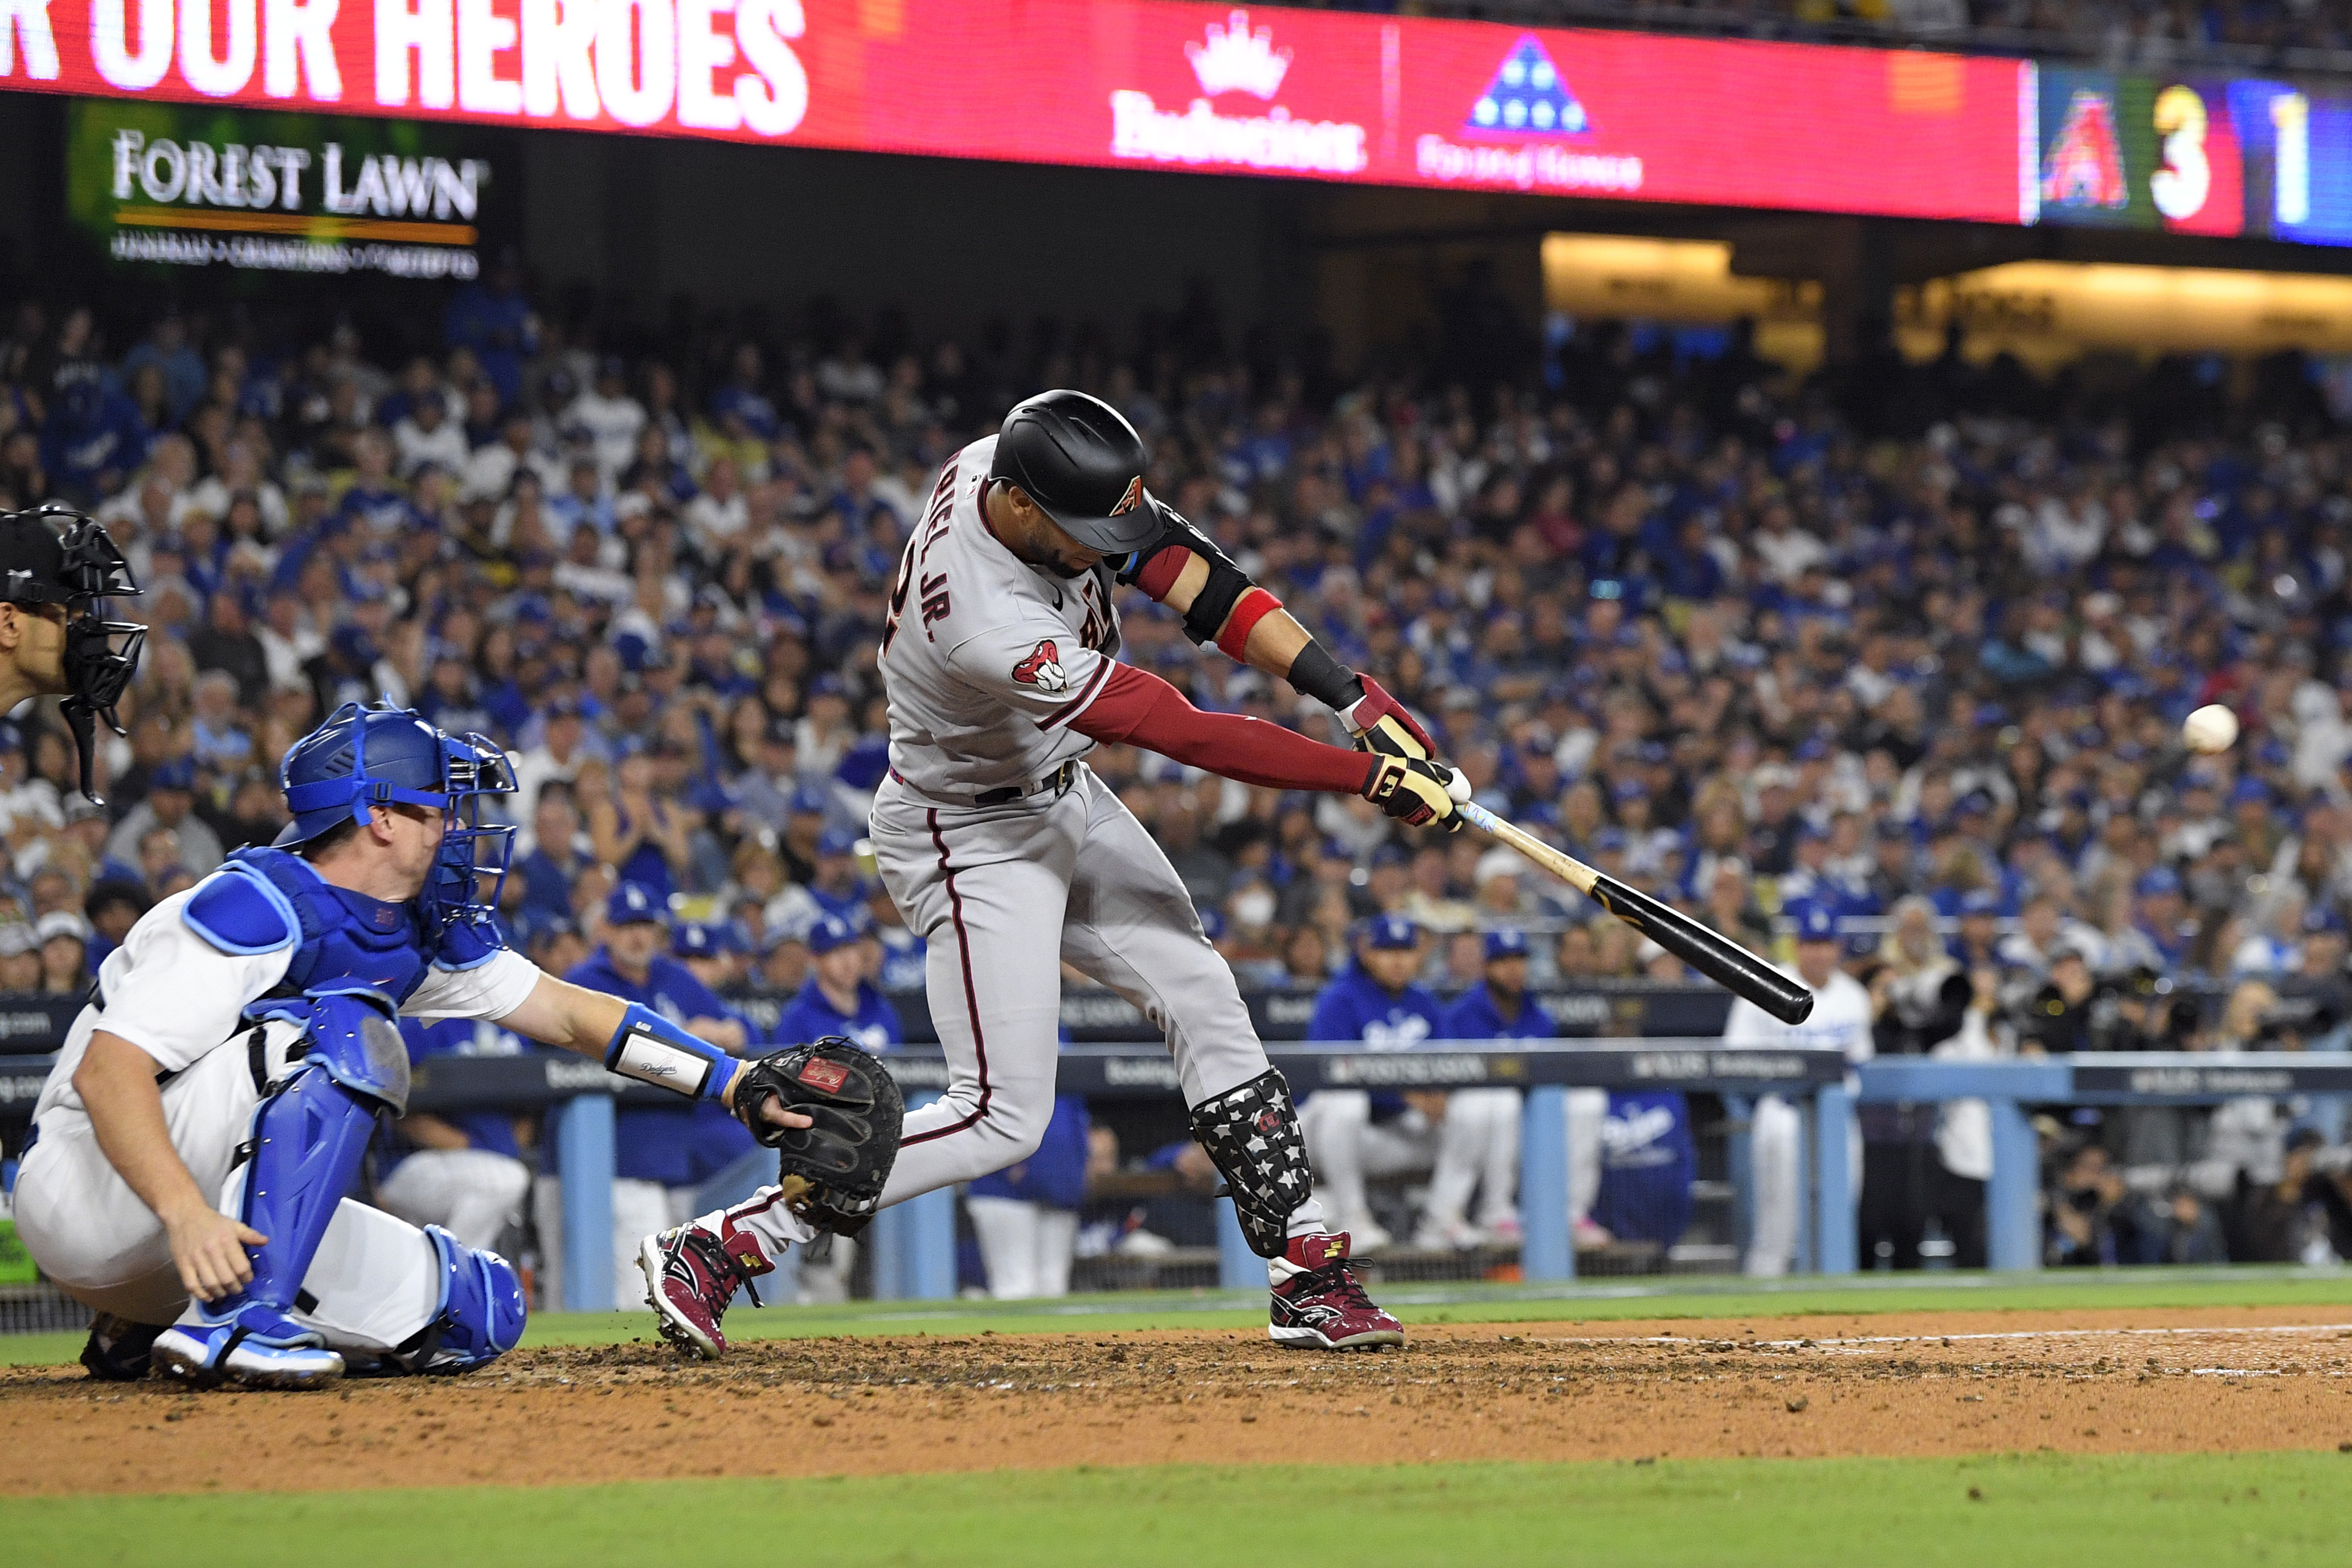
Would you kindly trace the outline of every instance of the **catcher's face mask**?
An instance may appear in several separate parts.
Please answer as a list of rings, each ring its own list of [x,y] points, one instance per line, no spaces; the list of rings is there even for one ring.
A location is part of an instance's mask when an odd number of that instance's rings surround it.
[[[94,803],[103,803],[94,789],[94,717],[102,717],[117,736],[127,733],[117,716],[117,706],[136,672],[147,631],[144,625],[104,619],[105,599],[141,595],[127,562],[100,523],[60,506],[40,507],[31,517],[58,532],[62,559],[55,581],[42,581],[30,570],[7,571],[0,599],[21,605],[61,604],[67,612],[62,664],[67,689],[60,709],[79,749],[80,791]]]

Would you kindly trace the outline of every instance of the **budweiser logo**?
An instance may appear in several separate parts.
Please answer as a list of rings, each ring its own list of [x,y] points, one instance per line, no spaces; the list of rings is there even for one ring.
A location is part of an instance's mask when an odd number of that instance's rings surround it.
[[[1231,13],[1225,26],[1209,24],[1204,30],[1206,44],[1190,43],[1184,47],[1203,95],[1213,97],[1228,91],[1245,91],[1263,100],[1275,97],[1294,57],[1291,49],[1273,47],[1269,27],[1250,28],[1248,12],[1237,9]]]

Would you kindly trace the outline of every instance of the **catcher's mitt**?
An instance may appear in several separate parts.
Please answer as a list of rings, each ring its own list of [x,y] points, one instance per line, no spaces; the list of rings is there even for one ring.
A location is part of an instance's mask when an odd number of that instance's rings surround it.
[[[748,1064],[735,1090],[734,1110],[760,1142],[780,1151],[780,1177],[787,1205],[821,1229],[850,1236],[862,1229],[875,1210],[899,1146],[904,1110],[902,1092],[881,1061],[844,1037],[833,1036],[767,1055]],[[785,1110],[809,1115],[814,1124],[806,1128],[778,1126],[761,1116],[761,1107],[772,1095]]]

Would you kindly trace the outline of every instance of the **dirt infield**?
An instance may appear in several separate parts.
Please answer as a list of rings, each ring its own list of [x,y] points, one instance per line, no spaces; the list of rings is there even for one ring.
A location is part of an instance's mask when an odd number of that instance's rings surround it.
[[[686,1476],[851,1474],[1184,1462],[1389,1463],[1434,1460],[1954,1455],[2006,1451],[2142,1452],[2339,1448],[2352,1437],[2352,1311],[2325,1308],[2009,1312],[1418,1327],[1403,1352],[1342,1356],[1286,1352],[1246,1332],[769,1341],[749,1344],[718,1366],[686,1363],[661,1343],[521,1351],[489,1374],[445,1382],[360,1383],[316,1396],[196,1394],[163,1385],[95,1385],[76,1368],[0,1372],[0,1422],[10,1453],[0,1493],[550,1483]]]

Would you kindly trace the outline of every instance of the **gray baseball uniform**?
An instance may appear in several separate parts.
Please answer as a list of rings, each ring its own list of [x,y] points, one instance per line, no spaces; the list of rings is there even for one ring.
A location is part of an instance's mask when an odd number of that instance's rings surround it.
[[[1103,689],[1120,643],[1109,572],[1102,568],[1069,580],[1019,559],[985,526],[980,501],[997,437],[967,445],[947,466],[900,566],[880,663],[888,700],[891,768],[871,810],[871,835],[882,879],[909,927],[927,938],[929,1005],[952,1075],[943,1098],[909,1114],[884,1205],[1004,1168],[1034,1153],[1052,1114],[1063,961],[1123,995],[1165,1033],[1189,1104],[1196,1104],[1265,1073],[1268,1063],[1230,970],[1206,940],[1191,900],[1157,842],[1081,759],[1095,743],[1070,727]],[[772,1257],[809,1233],[768,1191],[724,1214],[730,1225],[758,1234]],[[1325,1231],[1320,1207],[1309,1198],[1289,1218],[1291,1236]]]

